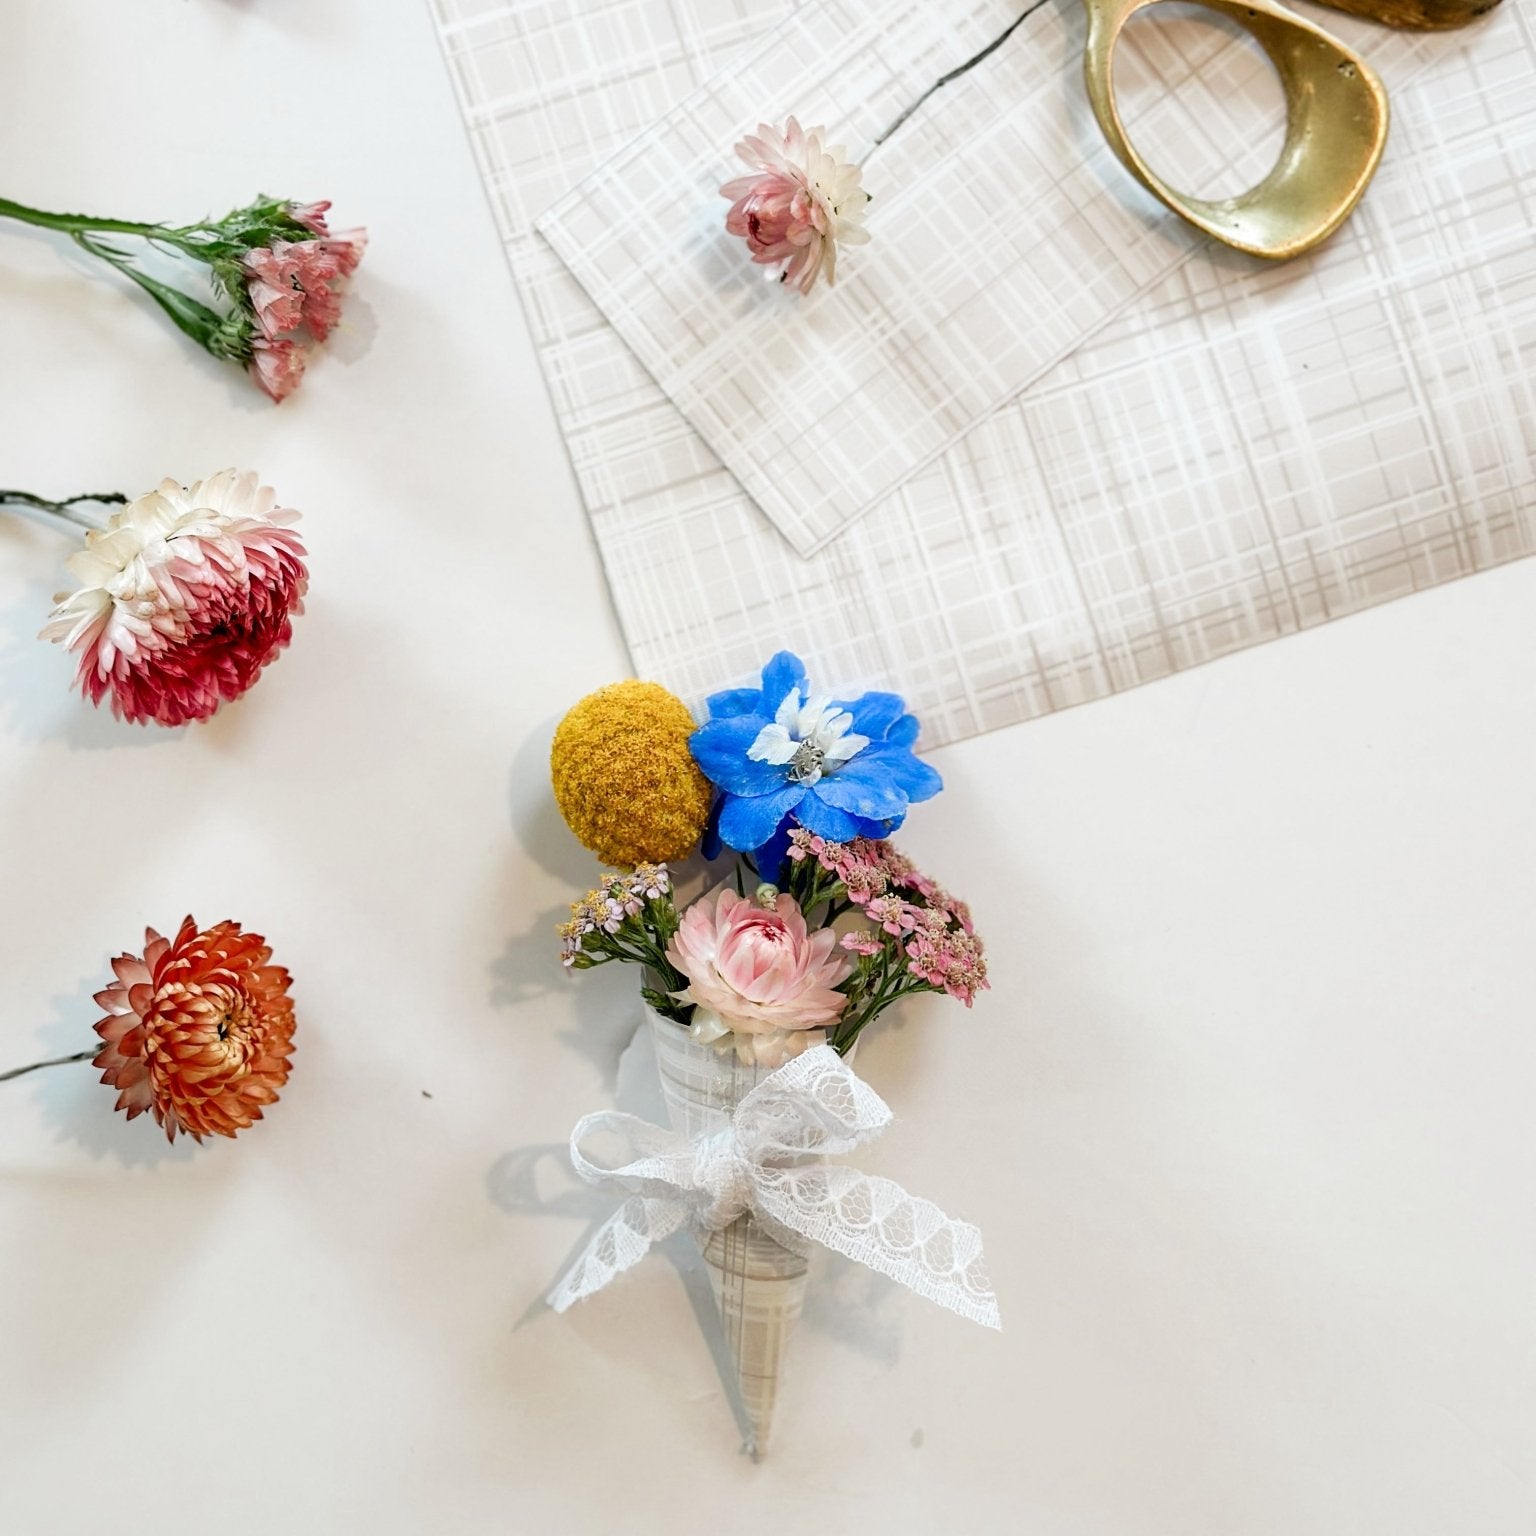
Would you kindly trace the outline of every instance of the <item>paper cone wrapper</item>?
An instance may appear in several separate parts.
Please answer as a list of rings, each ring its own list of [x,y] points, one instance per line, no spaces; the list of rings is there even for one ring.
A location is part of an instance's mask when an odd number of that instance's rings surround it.
[[[750,1212],[715,1234],[701,1234],[700,1244],[720,1315],[727,1352],[735,1370],[749,1453],[759,1458],[767,1448],[787,1345],[804,1305],[809,1259],[782,1246]],[[673,1129],[691,1138],[724,1130],[739,1102],[771,1072],[768,1068],[742,1063],[734,1053],[692,1040],[683,1026],[647,1010],[664,1096]]]

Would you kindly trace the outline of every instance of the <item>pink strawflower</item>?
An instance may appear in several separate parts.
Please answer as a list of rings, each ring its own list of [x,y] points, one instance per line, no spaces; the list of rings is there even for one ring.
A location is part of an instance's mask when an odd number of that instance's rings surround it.
[[[781,130],[765,123],[735,147],[738,155],[754,173],[729,181],[720,191],[733,202],[726,219],[727,232],[746,240],[754,263],[779,267],[778,279],[807,294],[823,274],[829,286],[835,282],[838,245],[866,243],[870,236],[861,223],[869,200],[861,185],[861,169],[847,160],[843,148],[825,146],[823,129],[803,130],[793,116]]]
[[[172,480],[125,506],[67,562],[82,587],[59,601],[41,635],[81,654],[77,678],[81,691],[97,705],[110,694],[112,711],[124,720],[174,726],[211,716],[221,704],[242,695],[291,638],[291,617],[301,612],[307,576],[304,545],[289,526],[298,514],[275,506],[275,494],[253,475],[226,470],[185,489]]]
[[[721,1040],[729,1031],[743,1059],[776,1066],[821,1039],[819,1032],[838,1020],[848,999],[834,989],[851,974],[853,964],[837,952],[838,935],[828,928],[811,935],[798,905],[789,894],[779,894],[771,908],[765,908],[727,888],[694,903],[684,913],[677,933],[668,945],[667,959],[690,983],[675,998],[696,1007],[692,1030],[699,1039]]]

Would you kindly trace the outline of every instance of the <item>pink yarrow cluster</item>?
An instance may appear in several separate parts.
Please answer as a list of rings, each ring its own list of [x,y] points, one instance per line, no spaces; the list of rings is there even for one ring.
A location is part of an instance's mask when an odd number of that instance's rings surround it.
[[[629,920],[641,917],[649,903],[658,902],[670,895],[672,889],[670,873],[666,865],[642,863],[631,873],[607,875],[582,901],[572,904],[572,918],[558,927],[562,943],[562,963],[568,968],[576,967],[586,955],[584,940],[592,934],[618,935]]]
[[[252,249],[241,262],[258,333],[252,341],[251,376],[274,401],[281,401],[300,384],[308,353],[300,338],[304,332],[317,343],[323,343],[341,318],[340,283],[355,271],[366,249],[367,233],[361,228],[331,233],[324,217],[331,203],[289,204],[288,213],[316,236],[302,241],[273,240],[270,246]]]
[[[876,935],[882,933],[901,942],[908,972],[971,1007],[978,993],[989,988],[983,944],[975,932],[969,907],[924,874],[891,843],[858,838],[844,845],[795,827],[791,832],[788,858],[796,864],[811,860],[842,884],[849,899],[875,930],[852,933],[843,940],[844,949],[862,956],[875,956],[883,946]]]

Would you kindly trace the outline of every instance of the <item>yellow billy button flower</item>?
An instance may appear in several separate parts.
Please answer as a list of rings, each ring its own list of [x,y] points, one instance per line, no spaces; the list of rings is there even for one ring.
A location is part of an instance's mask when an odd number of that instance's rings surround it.
[[[672,861],[687,857],[700,841],[712,805],[713,789],[695,763],[688,743],[697,726],[685,703],[660,685],[632,679],[602,688],[574,705],[557,727],[551,749],[551,775],[555,797],[563,818],[580,842],[606,863],[625,866]]]

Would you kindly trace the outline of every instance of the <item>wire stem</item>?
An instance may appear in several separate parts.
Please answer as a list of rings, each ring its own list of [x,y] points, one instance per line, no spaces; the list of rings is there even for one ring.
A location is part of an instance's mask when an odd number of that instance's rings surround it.
[[[74,1054],[33,1063],[29,1065],[0,1073],[0,1081],[8,1081],[47,1067],[76,1063],[89,1060],[96,1055],[101,1046],[97,1045]]]
[[[883,144],[939,90],[967,73],[997,51],[1026,20],[1049,0],[1034,0],[1001,34],[971,58],[942,76],[896,118],[893,123],[874,139],[872,148]]]
[[[0,490],[0,505],[17,505],[41,512],[87,529],[98,530],[102,524],[84,512],[75,510],[77,503],[125,504],[128,498],[123,493],[83,493],[57,502],[21,490]]]

